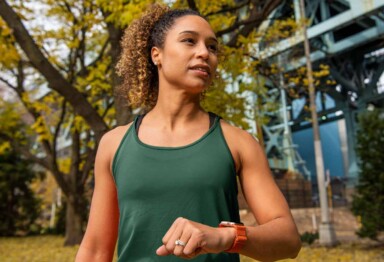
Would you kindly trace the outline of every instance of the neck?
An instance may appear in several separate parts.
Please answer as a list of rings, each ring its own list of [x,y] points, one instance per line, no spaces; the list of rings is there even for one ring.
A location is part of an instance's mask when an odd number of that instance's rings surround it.
[[[149,112],[147,117],[153,121],[161,123],[161,125],[167,129],[172,130],[176,128],[180,125],[183,125],[200,119],[206,117],[206,113],[204,111],[201,107],[200,102],[200,94],[194,95],[188,94],[183,90],[168,90],[162,93],[160,88],[158,97],[157,102],[154,108]]]

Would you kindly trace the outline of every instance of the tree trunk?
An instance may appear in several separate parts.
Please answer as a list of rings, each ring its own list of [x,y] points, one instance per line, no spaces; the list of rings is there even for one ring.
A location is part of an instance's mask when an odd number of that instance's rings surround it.
[[[119,88],[122,83],[122,79],[116,74],[116,70],[115,68],[121,53],[121,47],[120,42],[123,35],[123,30],[116,27],[113,23],[108,23],[107,26],[110,40],[111,48],[109,52],[111,58],[113,70],[112,71],[112,83],[114,94],[114,102],[116,113],[116,121],[117,125],[125,125],[131,121],[132,121],[132,110],[128,103],[127,97],[119,92]]]
[[[83,209],[79,206],[79,205],[78,201],[73,201],[73,197],[69,197],[68,199],[67,197],[66,215],[65,224],[66,222],[65,233],[65,240],[64,245],[67,246],[71,246],[75,245],[80,244],[83,237],[83,228],[82,226],[84,221],[83,216],[83,214],[79,211]]]

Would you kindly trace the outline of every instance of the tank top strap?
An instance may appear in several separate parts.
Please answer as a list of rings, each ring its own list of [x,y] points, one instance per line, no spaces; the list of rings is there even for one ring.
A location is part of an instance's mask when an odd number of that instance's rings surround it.
[[[143,119],[146,114],[142,114],[137,116],[136,117],[134,121],[134,124],[136,132],[137,136],[138,135],[139,129]]]
[[[209,121],[210,121],[209,125],[209,129],[211,129],[214,124],[216,124],[214,123],[220,119],[220,117],[219,116],[212,112],[208,112],[209,116]]]

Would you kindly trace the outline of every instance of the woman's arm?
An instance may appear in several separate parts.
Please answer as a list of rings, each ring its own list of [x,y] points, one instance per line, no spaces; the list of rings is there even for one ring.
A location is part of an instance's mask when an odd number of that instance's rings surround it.
[[[121,127],[113,130],[105,134],[101,140],[99,146],[95,161],[95,186],[92,199],[90,214],[86,231],[76,257],[76,262],[108,262],[112,261],[114,253],[117,238],[119,217],[119,212],[116,187],[111,172],[111,162],[123,135],[127,127]]]
[[[246,227],[248,240],[240,253],[247,256],[263,261],[274,261],[279,259],[296,257],[301,247],[300,237],[286,201],[284,197],[274,181],[269,168],[268,162],[263,150],[258,142],[250,135],[246,132],[241,130],[236,130],[237,136],[236,150],[238,154],[240,180],[246,201],[256,219],[258,226],[252,227]]]

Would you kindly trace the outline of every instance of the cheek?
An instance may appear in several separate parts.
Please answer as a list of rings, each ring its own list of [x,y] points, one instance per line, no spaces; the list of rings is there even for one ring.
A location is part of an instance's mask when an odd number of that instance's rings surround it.
[[[164,65],[165,65],[169,68],[173,68],[176,70],[181,70],[186,61],[182,51],[180,51],[175,48],[176,49],[170,50],[168,51],[163,58]]]
[[[184,71],[185,66],[184,65],[181,61],[175,58],[168,58],[163,65],[163,67],[164,73],[169,74],[178,74],[183,71]]]
[[[215,57],[211,59],[211,66],[214,72],[216,72],[216,71],[218,64],[218,59],[219,58]]]
[[[213,63],[213,67],[216,69],[218,65],[218,60],[219,59],[215,58]]]

